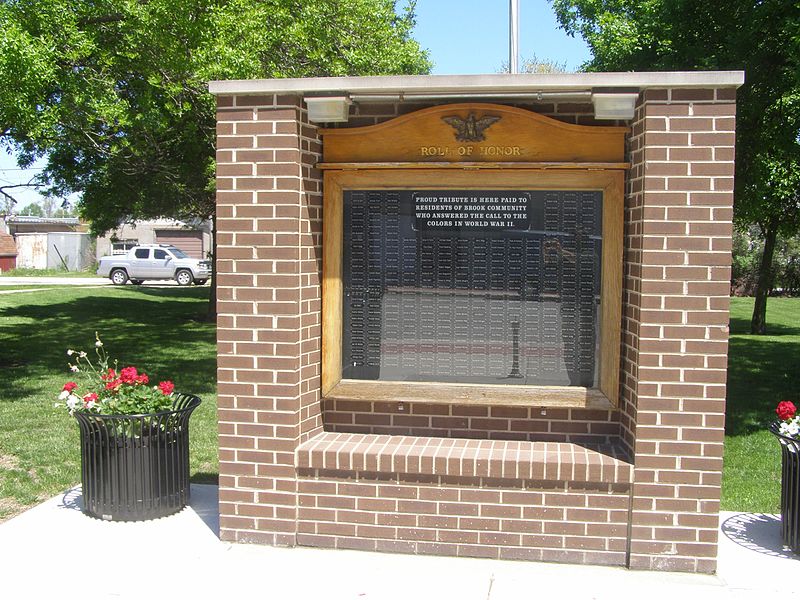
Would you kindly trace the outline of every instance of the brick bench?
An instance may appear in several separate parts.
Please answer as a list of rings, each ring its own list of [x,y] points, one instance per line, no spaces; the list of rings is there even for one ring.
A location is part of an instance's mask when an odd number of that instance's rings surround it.
[[[439,475],[451,477],[470,477],[523,480],[610,483],[630,484],[632,477],[632,466],[620,448],[609,446],[592,448],[564,442],[536,442],[402,436],[323,432],[299,446],[296,453],[296,467],[303,469],[420,475]]]
[[[324,432],[301,444],[296,453],[298,506],[296,543],[307,546],[431,554],[619,565],[626,564],[632,466],[617,447],[590,448],[563,442],[539,442]]]

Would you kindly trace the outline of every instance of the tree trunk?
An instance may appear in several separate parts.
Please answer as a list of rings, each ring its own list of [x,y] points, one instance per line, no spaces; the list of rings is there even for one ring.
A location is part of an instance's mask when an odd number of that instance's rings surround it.
[[[217,278],[217,268],[216,264],[217,248],[217,241],[216,228],[217,230],[216,214],[214,213],[211,217],[212,228],[211,235],[212,244],[211,267],[211,288],[206,320],[210,322],[216,322]]]
[[[778,223],[777,219],[771,219],[764,231],[764,248],[758,272],[753,313],[751,321],[751,334],[766,334],[766,317],[767,299],[773,283],[773,270],[772,266],[778,231]]]

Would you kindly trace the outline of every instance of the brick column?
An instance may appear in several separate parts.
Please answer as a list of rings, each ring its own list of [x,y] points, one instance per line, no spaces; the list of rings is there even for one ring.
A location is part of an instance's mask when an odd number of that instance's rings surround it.
[[[319,395],[321,224],[321,177],[313,167],[321,150],[315,127],[308,125],[299,97],[240,96],[218,98],[217,181],[218,373],[220,480],[220,535],[223,540],[284,545],[295,545],[297,501],[297,487],[294,455],[296,447],[321,428]]]
[[[733,195],[735,90],[648,90],[643,96],[632,124],[630,181],[626,206],[626,244],[622,422],[626,440],[632,447],[635,463],[631,521],[630,566],[634,568],[712,572],[716,569],[717,533],[723,447]]]

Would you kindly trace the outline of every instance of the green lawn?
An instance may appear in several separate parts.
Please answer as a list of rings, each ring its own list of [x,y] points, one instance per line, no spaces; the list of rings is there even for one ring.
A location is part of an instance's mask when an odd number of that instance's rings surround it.
[[[52,406],[64,382],[69,379],[66,348],[91,350],[95,331],[99,331],[110,354],[149,373],[152,379],[174,379],[177,389],[200,395],[204,402],[191,419],[191,473],[194,482],[211,482],[217,478],[215,326],[196,319],[205,313],[209,288],[151,288],[126,286],[85,289],[62,287],[48,291],[0,295],[0,520],[80,482],[77,424],[63,409]],[[777,442],[766,429],[779,399],[800,400],[800,299],[769,299],[768,312],[769,336],[748,335],[752,299],[734,298],[732,304],[727,421],[722,508],[729,511],[778,512],[780,454]]]
[[[216,409],[216,372],[215,325],[197,320],[206,312],[209,288],[146,288],[126,286],[85,289],[63,287],[47,291],[0,295],[0,519],[62,491],[80,481],[80,462],[77,425],[63,408],[55,408],[54,403],[63,383],[69,379],[67,348],[93,350],[95,330],[99,332],[110,355],[147,372],[154,380],[173,379],[177,389],[198,395],[204,400],[191,419],[191,472],[193,482],[214,482],[218,475]]]
[[[753,304],[753,298],[733,298],[731,309],[731,332],[729,356],[725,454],[722,505],[723,510],[779,513],[780,475],[780,451],[778,442],[765,428],[775,417],[774,409],[780,400],[788,399],[800,405],[800,299],[769,298],[767,310],[768,336],[749,335],[749,327]]]

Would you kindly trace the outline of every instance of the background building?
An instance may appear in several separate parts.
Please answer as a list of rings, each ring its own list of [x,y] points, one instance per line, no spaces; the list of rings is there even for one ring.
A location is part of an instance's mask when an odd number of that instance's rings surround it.
[[[123,254],[132,247],[141,244],[151,244],[155,243],[175,245],[193,258],[205,259],[212,250],[211,225],[209,221],[190,224],[173,220],[163,219],[150,221],[140,221],[133,224],[125,224],[97,239],[96,252],[97,259],[105,255],[118,254]]]

